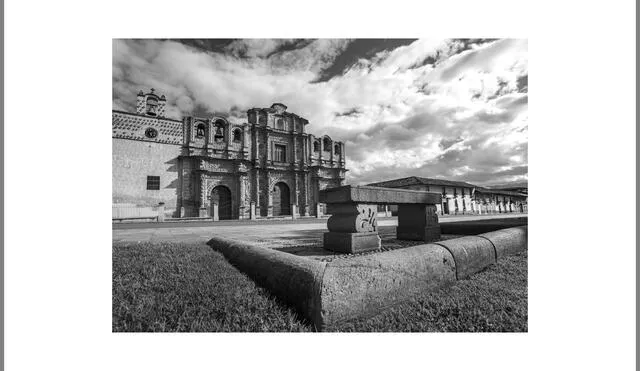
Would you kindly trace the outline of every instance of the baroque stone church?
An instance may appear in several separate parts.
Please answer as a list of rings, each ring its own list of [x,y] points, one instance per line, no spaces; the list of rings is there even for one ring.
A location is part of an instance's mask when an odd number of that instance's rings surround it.
[[[155,206],[164,202],[168,217],[211,217],[215,219],[244,219],[277,216],[314,216],[322,212],[323,205],[318,202],[318,190],[343,185],[345,178],[345,143],[333,140],[328,136],[317,137],[306,132],[307,119],[287,111],[285,104],[275,103],[268,108],[252,108],[247,111],[247,122],[239,124],[233,123],[221,116],[205,117],[186,116],[181,121],[165,117],[166,97],[152,90],[146,93],[139,91],[135,113],[112,110],[112,196],[114,207],[119,204],[134,205],[138,207]]]

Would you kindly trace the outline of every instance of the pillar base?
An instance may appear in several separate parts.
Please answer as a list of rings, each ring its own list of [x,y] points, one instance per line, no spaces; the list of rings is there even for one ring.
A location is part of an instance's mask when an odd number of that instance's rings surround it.
[[[439,225],[437,226],[425,227],[421,228],[411,227],[397,227],[397,238],[401,240],[409,240],[430,242],[439,240],[441,237],[441,229]]]
[[[355,253],[367,251],[378,250],[381,248],[381,240],[377,232],[362,232],[354,233],[332,232],[326,232],[324,235],[324,242],[323,247],[328,250],[341,253]]]
[[[255,220],[256,218],[256,207],[255,203],[252,202],[250,205],[249,215],[249,219],[251,220]],[[259,214],[259,210],[258,208],[258,212]]]

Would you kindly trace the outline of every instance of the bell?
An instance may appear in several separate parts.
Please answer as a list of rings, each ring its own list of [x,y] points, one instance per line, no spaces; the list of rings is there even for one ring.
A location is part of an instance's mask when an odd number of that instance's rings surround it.
[[[218,126],[216,129],[216,136],[223,136],[223,132],[222,128]]]

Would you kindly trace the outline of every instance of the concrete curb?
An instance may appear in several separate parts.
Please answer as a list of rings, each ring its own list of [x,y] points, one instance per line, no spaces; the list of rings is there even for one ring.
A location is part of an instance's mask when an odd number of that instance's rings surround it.
[[[221,252],[229,262],[313,323],[316,329],[322,331],[338,329],[340,324],[354,319],[372,316],[389,307],[407,300],[416,295],[455,282],[481,270],[492,264],[505,255],[523,251],[527,246],[527,227],[516,227],[493,232],[404,248],[376,254],[370,254],[335,260],[327,263],[244,242],[218,237],[212,238],[207,244]]]
[[[496,251],[491,241],[485,238],[473,236],[468,236],[434,243],[447,249],[451,254],[455,260],[456,274],[456,278],[459,280],[467,278],[472,274],[476,273],[491,265],[496,263]]]
[[[478,237],[482,237],[491,241],[495,248],[496,252],[496,258],[499,259],[506,255],[513,254],[523,251],[527,249],[528,233],[527,235],[528,227],[526,226],[509,228],[487,233],[480,234]]]
[[[259,285],[267,289],[275,296],[292,307],[300,314],[314,323],[317,327],[322,322],[320,316],[320,292],[325,268],[327,263],[301,257],[291,254],[222,237],[215,237],[208,242],[209,246],[222,253],[229,262],[252,279]]]
[[[454,258],[444,247],[432,244],[427,244],[376,254],[366,255],[333,261],[327,264],[322,284],[321,295],[321,329],[326,330],[336,329],[339,324],[356,318],[369,317],[379,313],[386,308],[406,300],[421,292],[427,291],[456,281]]]

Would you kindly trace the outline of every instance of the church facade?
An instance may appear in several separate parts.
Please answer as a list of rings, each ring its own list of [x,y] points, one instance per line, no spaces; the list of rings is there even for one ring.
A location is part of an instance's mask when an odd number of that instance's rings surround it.
[[[160,96],[152,89],[147,93],[139,91],[135,113],[113,110],[112,115],[112,201],[114,205],[154,206],[163,203],[168,217],[211,217],[215,219],[242,219],[283,216],[317,216],[324,207],[318,201],[318,192],[325,188],[343,185],[345,180],[345,147],[343,142],[335,141],[327,136],[318,137],[306,132],[305,127],[309,122],[304,118],[288,111],[284,104],[274,103],[268,108],[252,108],[247,111],[247,122],[239,124],[230,122],[222,116],[204,117],[186,116],[181,121],[164,117],[165,96]]]

